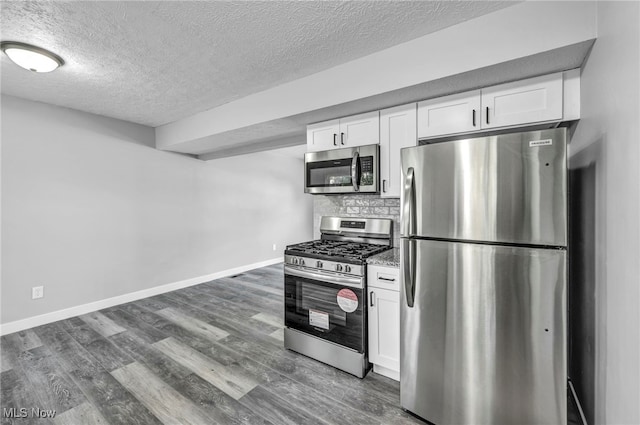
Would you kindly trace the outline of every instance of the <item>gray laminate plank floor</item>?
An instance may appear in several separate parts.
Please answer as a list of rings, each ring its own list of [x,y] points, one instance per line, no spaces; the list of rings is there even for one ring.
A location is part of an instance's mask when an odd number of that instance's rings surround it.
[[[4,336],[0,340],[0,349],[2,357],[0,410],[20,415],[22,408],[27,409],[27,418],[17,418],[3,413],[0,424],[175,424],[196,423],[219,424],[411,424],[422,423],[399,408],[399,386],[397,382],[373,373],[361,380],[317,361],[284,349],[282,341],[283,313],[283,265],[278,264],[176,291]],[[56,409],[56,418],[34,418],[32,408],[44,410]]]

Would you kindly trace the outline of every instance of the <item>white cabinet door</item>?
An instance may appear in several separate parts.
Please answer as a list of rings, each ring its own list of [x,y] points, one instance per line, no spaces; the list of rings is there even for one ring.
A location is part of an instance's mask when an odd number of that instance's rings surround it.
[[[417,118],[416,103],[413,103],[380,111],[380,164],[381,186],[381,197],[391,197],[395,198],[400,197],[400,181],[401,177],[400,150],[403,148],[417,145],[417,135],[416,122]]]
[[[374,371],[376,371],[376,366],[380,366],[390,372],[399,372],[399,359],[400,343],[399,339],[400,329],[399,322],[400,318],[399,305],[399,292],[377,288],[369,288],[369,317],[368,322],[369,326],[368,330],[369,342],[369,361],[374,364]],[[385,373],[385,375],[395,378],[397,376],[393,373]]]
[[[338,148],[339,140],[338,141],[339,133],[339,120],[336,119],[307,126],[307,152],[313,152],[332,149],[333,148]]]
[[[480,129],[480,90],[477,90],[424,101],[418,103],[418,137],[423,138],[449,134],[469,132]]]
[[[563,119],[563,73],[557,73],[482,89],[482,128],[490,128],[510,126]]]
[[[379,144],[379,110],[340,119],[340,129],[338,137],[338,141],[339,147],[351,147],[374,144]]]

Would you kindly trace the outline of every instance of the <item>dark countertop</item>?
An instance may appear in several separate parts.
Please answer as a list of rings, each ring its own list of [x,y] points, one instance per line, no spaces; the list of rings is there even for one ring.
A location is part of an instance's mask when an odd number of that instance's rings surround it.
[[[393,248],[378,254],[372,256],[367,259],[367,264],[399,268],[400,262],[400,257],[399,248]]]

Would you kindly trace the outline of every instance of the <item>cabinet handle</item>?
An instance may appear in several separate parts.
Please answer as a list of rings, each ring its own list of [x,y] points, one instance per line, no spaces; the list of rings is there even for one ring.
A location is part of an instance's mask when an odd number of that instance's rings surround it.
[[[393,278],[378,277],[379,280],[391,282],[395,282],[395,278],[391,279]]]
[[[489,108],[487,105],[486,110],[486,124],[489,124]]]
[[[370,306],[372,307],[374,306],[375,294],[372,290],[370,293]]]
[[[476,111],[474,108],[472,111],[472,124],[475,128],[476,124]]]
[[[337,135],[335,132],[333,135],[333,145],[336,146],[337,146]]]
[[[344,145],[344,134],[342,131],[341,136],[341,144]]]
[[[386,179],[383,179],[382,185],[383,191],[384,192],[386,193],[387,189],[386,191]]]

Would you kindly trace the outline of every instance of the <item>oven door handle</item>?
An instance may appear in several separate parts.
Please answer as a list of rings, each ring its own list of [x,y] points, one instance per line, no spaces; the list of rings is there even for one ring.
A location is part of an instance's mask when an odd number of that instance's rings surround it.
[[[332,284],[356,288],[364,288],[364,278],[360,277],[336,276],[323,273],[318,273],[310,271],[297,269],[289,266],[285,266],[284,271],[285,275],[289,275]]]

